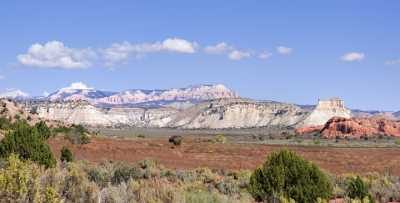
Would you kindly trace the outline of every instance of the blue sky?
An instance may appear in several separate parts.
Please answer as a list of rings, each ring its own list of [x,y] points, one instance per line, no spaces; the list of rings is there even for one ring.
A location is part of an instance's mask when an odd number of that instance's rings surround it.
[[[20,89],[33,95],[40,95],[45,91],[50,92],[78,81],[99,89],[118,90],[137,88],[144,89],[182,87],[193,84],[212,83],[222,83],[235,90],[242,96],[258,99],[266,99],[303,104],[314,104],[318,98],[341,97],[349,107],[365,109],[400,110],[400,96],[398,92],[400,71],[400,1],[392,0],[374,1],[370,0],[300,1],[283,0],[279,1],[216,1],[135,1],[15,1],[0,2],[0,90],[11,88]]]

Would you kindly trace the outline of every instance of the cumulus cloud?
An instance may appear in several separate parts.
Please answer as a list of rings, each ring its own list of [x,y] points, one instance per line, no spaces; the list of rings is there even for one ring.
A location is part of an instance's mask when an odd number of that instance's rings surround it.
[[[200,46],[196,42],[174,37],[175,38],[168,38],[162,41],[137,43],[125,42],[111,44],[111,46],[104,48],[93,49],[89,48],[81,49],[67,47],[62,42],[56,41],[52,41],[42,44],[37,43],[30,46],[27,53],[18,55],[17,58],[20,64],[27,66],[45,68],[81,69],[90,67],[94,64],[100,64],[111,67],[116,64],[125,62],[132,58],[141,58],[149,54],[156,53],[165,53],[167,52],[185,54],[191,54],[196,53]],[[253,56],[264,60],[269,58],[272,54],[266,51],[256,53],[250,49],[245,51],[237,48],[225,42],[219,42],[214,45],[206,46],[202,51],[207,54],[218,54],[223,55],[232,60],[240,60],[253,57]],[[285,47],[277,47],[278,52],[282,54],[290,54],[293,49]]]
[[[231,52],[230,52],[228,56],[230,58],[228,59],[235,60],[241,60],[247,58],[248,58],[252,55],[248,52],[244,51],[235,50]]]
[[[195,42],[190,42],[186,40],[177,38],[170,38],[165,40],[164,40],[162,44],[162,48],[165,50],[176,52],[185,53],[195,53],[195,50],[197,46],[197,43]]]
[[[248,51],[244,51],[236,49],[235,47],[224,42],[221,42],[214,45],[211,45],[204,48],[204,52],[208,54],[221,54],[226,55],[229,59],[234,60],[240,60],[251,57],[251,53]]]
[[[276,49],[278,53],[284,55],[288,55],[292,53],[293,52],[293,48],[291,48],[283,46],[278,46]]]
[[[234,49],[233,46],[229,45],[228,44],[224,42],[221,42],[215,45],[209,46],[208,46],[204,48],[204,52],[210,54],[223,54],[233,50]]]
[[[102,50],[103,55],[105,60],[108,65],[118,62],[124,61],[131,57],[135,57],[137,58],[149,53],[163,52],[173,52],[178,53],[191,54],[195,53],[198,46],[196,42],[191,42],[183,39],[177,38],[168,38],[161,42],[132,44],[128,42],[118,43],[114,43],[108,48]]]
[[[23,65],[42,68],[52,68],[75,69],[86,68],[92,65],[90,60],[95,56],[95,52],[88,48],[86,49],[77,49],[66,47],[62,42],[56,41],[51,41],[44,44],[40,44],[38,43],[31,45],[26,54],[21,54],[17,56],[19,63]]]
[[[265,60],[270,58],[272,55],[272,54],[267,51],[262,51],[264,52],[259,53],[258,58]]]
[[[360,61],[364,60],[365,56],[365,54],[364,53],[356,52],[351,52],[347,53],[341,57],[341,60],[344,61],[349,62]]]
[[[384,63],[387,65],[399,65],[400,63],[400,59],[396,59],[394,60],[389,60]]]

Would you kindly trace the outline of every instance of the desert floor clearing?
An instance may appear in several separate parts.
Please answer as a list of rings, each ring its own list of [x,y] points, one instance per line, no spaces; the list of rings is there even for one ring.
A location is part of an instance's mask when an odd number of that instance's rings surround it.
[[[214,169],[227,169],[231,170],[246,169],[252,170],[263,163],[267,154],[280,149],[286,148],[295,151],[306,159],[312,161],[325,170],[334,174],[358,173],[362,174],[372,172],[390,172],[395,175],[400,175],[400,148],[347,148],[329,147],[311,146],[307,147],[297,146],[283,146],[259,144],[247,144],[229,143],[223,144],[207,142],[204,140],[191,138],[185,140],[181,146],[174,147],[168,142],[168,138],[139,139],[92,138],[91,143],[80,146],[71,144],[61,136],[49,140],[49,143],[54,153],[59,157],[61,146],[67,146],[73,151],[74,155],[77,160],[86,160],[97,163],[108,160],[119,161],[130,163],[140,160],[149,159],[155,160],[167,167],[173,169],[187,169],[201,167],[208,167]]]

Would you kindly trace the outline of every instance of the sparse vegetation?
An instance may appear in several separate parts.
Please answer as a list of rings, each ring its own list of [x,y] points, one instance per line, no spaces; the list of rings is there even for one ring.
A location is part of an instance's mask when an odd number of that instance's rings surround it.
[[[58,165],[51,169],[44,169],[29,160],[24,161],[19,159],[17,155],[11,154],[0,166],[0,199],[6,202],[136,202],[215,202],[226,203],[253,202],[260,199],[253,199],[254,192],[251,188],[266,189],[269,178],[274,177],[274,182],[289,181],[282,184],[278,184],[291,191],[290,193],[277,193],[271,196],[267,195],[262,197],[268,200],[275,200],[279,202],[320,202],[335,197],[344,197],[348,203],[366,194],[382,202],[395,201],[400,199],[400,193],[398,189],[400,185],[400,179],[389,174],[368,176],[364,177],[364,186],[369,185],[367,193],[365,193],[365,187],[359,187],[359,181],[342,177],[320,179],[320,173],[314,170],[307,175],[303,170],[309,168],[309,164],[306,160],[299,161],[300,157],[296,157],[294,153],[286,151],[271,155],[268,162],[271,169],[271,173],[252,173],[245,171],[229,171],[213,170],[206,168],[200,168],[189,170],[170,170],[151,160],[140,161],[133,164],[106,162],[99,164],[92,164],[85,162],[70,162]],[[317,187],[327,188],[325,181],[335,185],[335,190],[322,192]],[[289,161],[296,162],[288,167],[277,167],[282,165],[276,163],[288,163]],[[348,187],[350,182],[355,183],[355,190]],[[261,182],[257,181],[257,186],[254,181],[255,174]],[[304,176],[293,179],[297,173]],[[287,174],[295,172],[292,176]],[[306,165],[300,164],[306,161]],[[291,170],[292,166],[297,170]],[[363,197],[364,201],[369,200]]]
[[[90,143],[90,138],[88,135],[88,131],[81,125],[72,125],[70,128],[62,127],[56,130],[56,132],[58,132],[63,133],[65,138],[71,142],[73,144],[86,144]]]
[[[272,153],[262,167],[255,170],[250,179],[249,191],[255,199],[260,201],[283,196],[288,199],[292,199],[298,202],[316,202],[318,198],[327,199],[331,198],[332,186],[328,177],[315,165],[298,156],[293,152],[286,150],[279,151],[281,152]]]

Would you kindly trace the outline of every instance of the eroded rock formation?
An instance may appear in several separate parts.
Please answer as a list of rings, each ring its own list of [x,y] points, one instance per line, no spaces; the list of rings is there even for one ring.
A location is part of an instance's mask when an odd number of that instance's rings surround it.
[[[298,125],[298,127],[320,126],[325,124],[327,121],[333,117],[338,117],[349,118],[353,115],[351,115],[351,111],[346,108],[343,100],[336,98],[332,98],[334,99],[325,100],[321,100],[319,101],[317,106],[316,107],[307,118]]]
[[[383,118],[348,118],[334,117],[329,120],[325,125],[321,126],[307,127],[296,129],[296,133],[303,134],[316,132],[320,132],[321,136],[327,138],[345,137],[360,138],[361,136],[365,136],[369,137],[382,135],[400,137],[400,121],[390,120]]]

